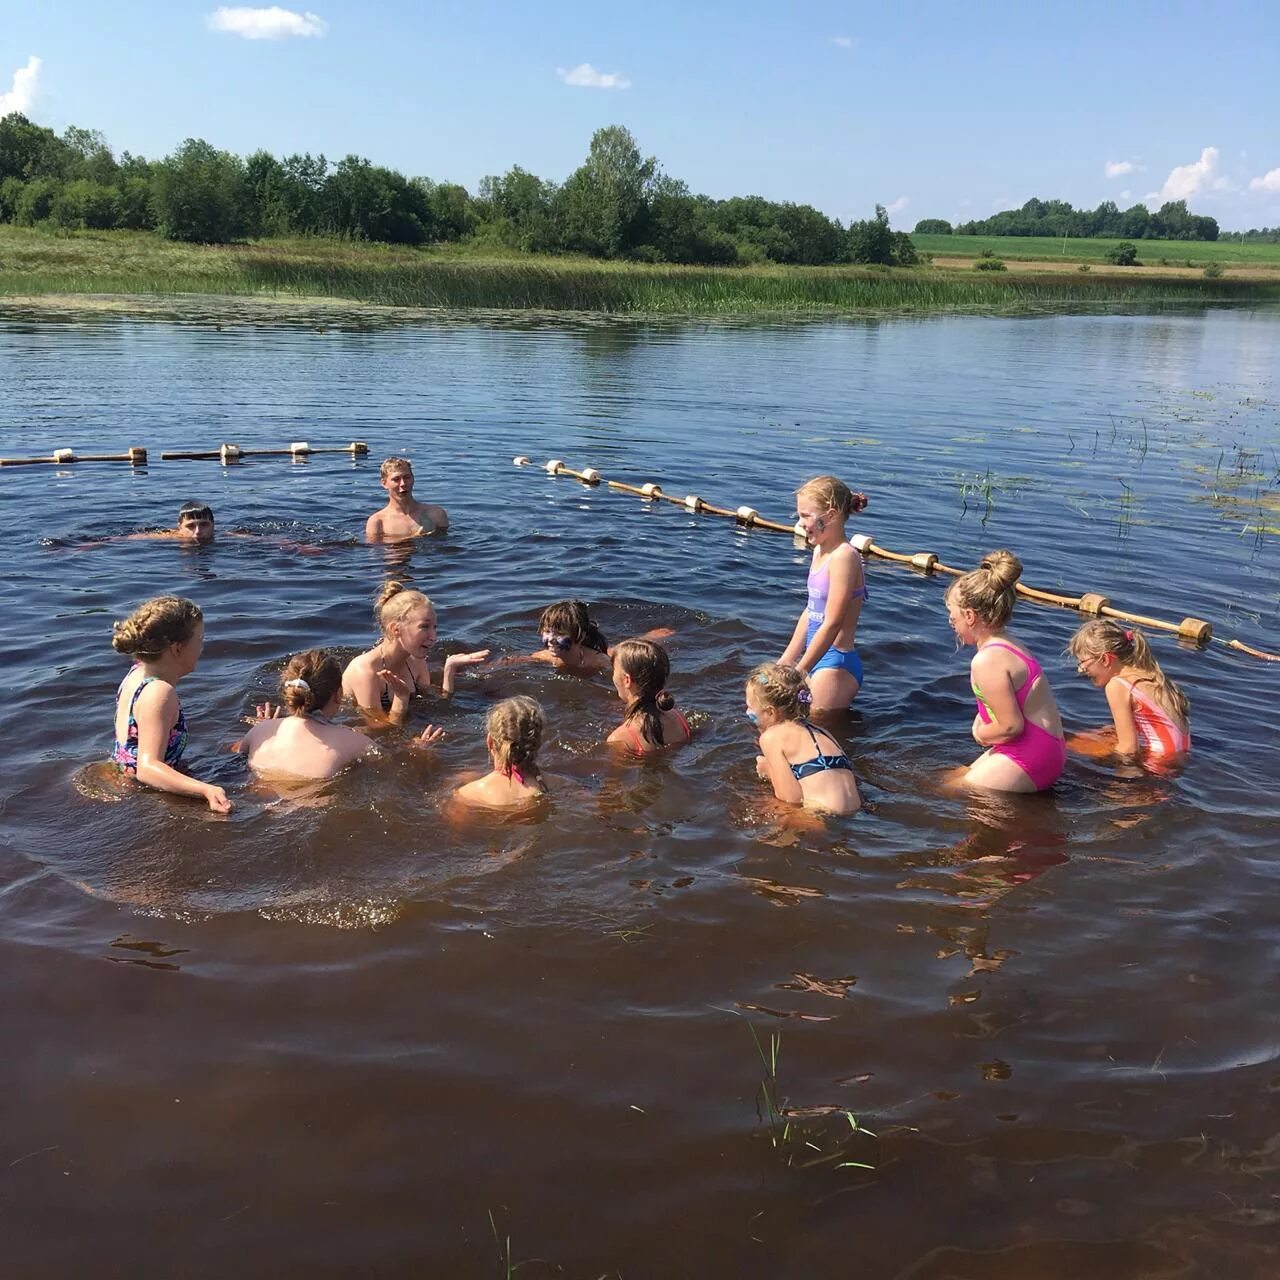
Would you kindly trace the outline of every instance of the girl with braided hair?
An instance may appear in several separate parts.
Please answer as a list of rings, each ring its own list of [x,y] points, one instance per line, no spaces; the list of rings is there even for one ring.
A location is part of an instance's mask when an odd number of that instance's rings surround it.
[[[317,780],[330,778],[375,749],[372,740],[354,728],[332,722],[342,706],[342,667],[335,658],[321,650],[310,650],[294,656],[282,671],[280,685],[281,706],[272,707],[269,703],[259,709],[260,718],[233,749],[245,753],[249,766],[258,772]]]
[[[1049,789],[1062,773],[1067,756],[1060,716],[1049,682],[1037,660],[1006,631],[1016,600],[1015,585],[1022,572],[1021,561],[1006,549],[989,552],[978,568],[956,579],[945,594],[949,620],[959,643],[977,648],[971,664],[971,686],[978,705],[971,732],[975,741],[986,750],[962,775],[966,785],[1007,792],[1032,792]]]
[[[852,766],[838,740],[826,729],[814,727],[807,718],[814,699],[805,676],[794,666],[767,662],[752,670],[746,684],[746,714],[759,731],[760,754],[757,758],[757,773],[771,784],[777,800],[847,815],[860,809],[861,802]]]
[[[1114,723],[1114,750],[1121,756],[1138,756],[1159,759],[1187,752],[1191,746],[1188,699],[1181,689],[1164,674],[1141,631],[1124,627],[1111,620],[1098,618],[1084,623],[1071,638],[1067,649],[1078,661],[1077,671],[1105,693]]]
[[[547,795],[547,788],[537,764],[537,756],[545,729],[545,717],[539,704],[529,696],[520,695],[502,701],[491,709],[486,720],[486,742],[491,764],[490,773],[456,788],[455,798],[468,804],[492,808],[509,808],[527,805]]]
[[[647,755],[691,740],[691,730],[686,718],[675,706],[675,699],[665,688],[670,672],[670,660],[664,647],[646,638],[621,641],[612,651],[612,678],[615,689],[626,708],[623,722],[608,737],[608,743],[628,745],[637,755]]]

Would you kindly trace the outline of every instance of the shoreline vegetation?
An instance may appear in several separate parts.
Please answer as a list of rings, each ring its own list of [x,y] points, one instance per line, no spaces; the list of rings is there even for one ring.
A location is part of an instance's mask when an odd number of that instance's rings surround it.
[[[200,295],[282,302],[326,301],[398,308],[567,311],[670,315],[1038,310],[1074,306],[1139,306],[1280,302],[1280,247],[1166,242],[1159,247],[1169,266],[1108,267],[1103,260],[1109,241],[1067,241],[1067,263],[1042,253],[997,272],[973,270],[991,238],[943,236],[933,264],[912,266],[803,266],[698,267],[531,254],[460,245],[419,248],[319,237],[269,238],[222,246],[167,241],[143,231],[54,232],[0,225],[0,306],[21,304],[24,309],[61,309],[76,297],[112,302],[102,309],[147,312],[147,298]],[[1204,275],[1209,260],[1219,264],[1220,274]],[[1093,263],[1080,256],[1081,245],[1093,249]],[[1204,249],[1236,251],[1209,259]],[[923,237],[925,253],[934,251],[933,238]]]

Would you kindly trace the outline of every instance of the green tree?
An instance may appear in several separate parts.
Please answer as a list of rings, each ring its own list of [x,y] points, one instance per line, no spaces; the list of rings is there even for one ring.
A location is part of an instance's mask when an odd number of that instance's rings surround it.
[[[424,192],[398,172],[374,165],[367,159],[352,155],[339,162],[325,185],[324,196],[328,229],[339,234],[389,243],[420,244],[432,237],[432,220]]]
[[[1107,261],[1115,265],[1124,266],[1139,265],[1137,246],[1129,241],[1122,241],[1107,251],[1104,256]]]
[[[851,223],[846,234],[848,259],[852,263],[889,264],[893,261],[894,241],[886,209],[882,205],[876,204],[875,218]]]
[[[953,231],[952,225],[949,221],[942,219],[923,219],[918,221],[914,229],[914,234],[952,235]]]
[[[66,171],[68,159],[66,146],[51,130],[34,124],[19,112],[12,112],[0,119],[0,179],[14,177],[25,182],[35,178],[51,178],[62,177]]]
[[[37,178],[25,183],[15,203],[14,220],[18,225],[33,226],[48,219],[61,184],[51,179]]]
[[[54,197],[50,210],[50,219],[56,226],[72,230],[95,229],[112,229],[118,225],[120,212],[119,194],[114,186],[88,179],[77,179],[63,185]]]
[[[190,242],[224,243],[242,238],[251,228],[253,201],[246,179],[244,161],[231,153],[220,151],[202,139],[188,139],[169,157],[155,166],[153,195],[159,230],[168,238]]]
[[[658,167],[654,157],[642,158],[634,137],[624,126],[611,125],[594,132],[586,161],[571,175],[557,193],[556,209],[565,248],[607,257],[620,257],[645,240],[648,193]]]

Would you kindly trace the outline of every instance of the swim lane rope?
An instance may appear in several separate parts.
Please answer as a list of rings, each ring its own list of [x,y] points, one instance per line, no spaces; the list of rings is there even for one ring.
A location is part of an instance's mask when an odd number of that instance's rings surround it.
[[[1280,662],[1280,655],[1255,648],[1237,639],[1227,640],[1214,636],[1211,623],[1191,616],[1175,622],[1129,612],[1112,606],[1108,597],[1097,593],[1070,595],[1033,588],[1020,581],[1014,585],[1018,595],[1038,603],[1074,610],[1091,617],[1108,617],[1176,635],[1180,639],[1203,647],[1212,641],[1266,661]],[[573,469],[557,458],[538,465],[520,454],[512,460],[517,467],[535,466],[553,477],[567,476],[589,486],[604,484],[607,488],[651,501],[674,504],[693,514],[703,514],[732,519],[740,526],[805,537],[799,524],[790,525],[764,518],[752,506],[732,508],[716,506],[691,493],[681,496],[665,493],[657,483],[634,485],[606,478],[595,468]],[[863,556],[880,558],[910,567],[929,576],[938,572],[955,578],[967,571],[945,564],[933,552],[898,553],[876,545],[870,535],[856,534],[848,540]]]

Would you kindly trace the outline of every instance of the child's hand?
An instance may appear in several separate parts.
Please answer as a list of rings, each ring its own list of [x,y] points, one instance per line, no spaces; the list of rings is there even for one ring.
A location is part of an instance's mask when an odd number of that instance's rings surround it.
[[[490,648],[484,650],[461,654],[455,654],[448,656],[445,662],[445,668],[451,668],[467,665],[476,665],[484,662],[489,658]]]
[[[219,813],[228,813],[232,811],[233,806],[222,787],[210,785],[205,788],[205,797],[210,810]]]
[[[770,775],[768,769],[766,758],[762,755],[757,755],[756,760],[756,768],[757,776],[765,780],[769,780]]]
[[[429,724],[416,739],[417,743],[424,746],[431,746],[437,743],[446,737],[446,733],[444,729]]]
[[[282,712],[282,705],[278,704],[272,704],[269,700],[262,704],[258,704],[255,708],[255,717],[257,721],[279,718]]]

